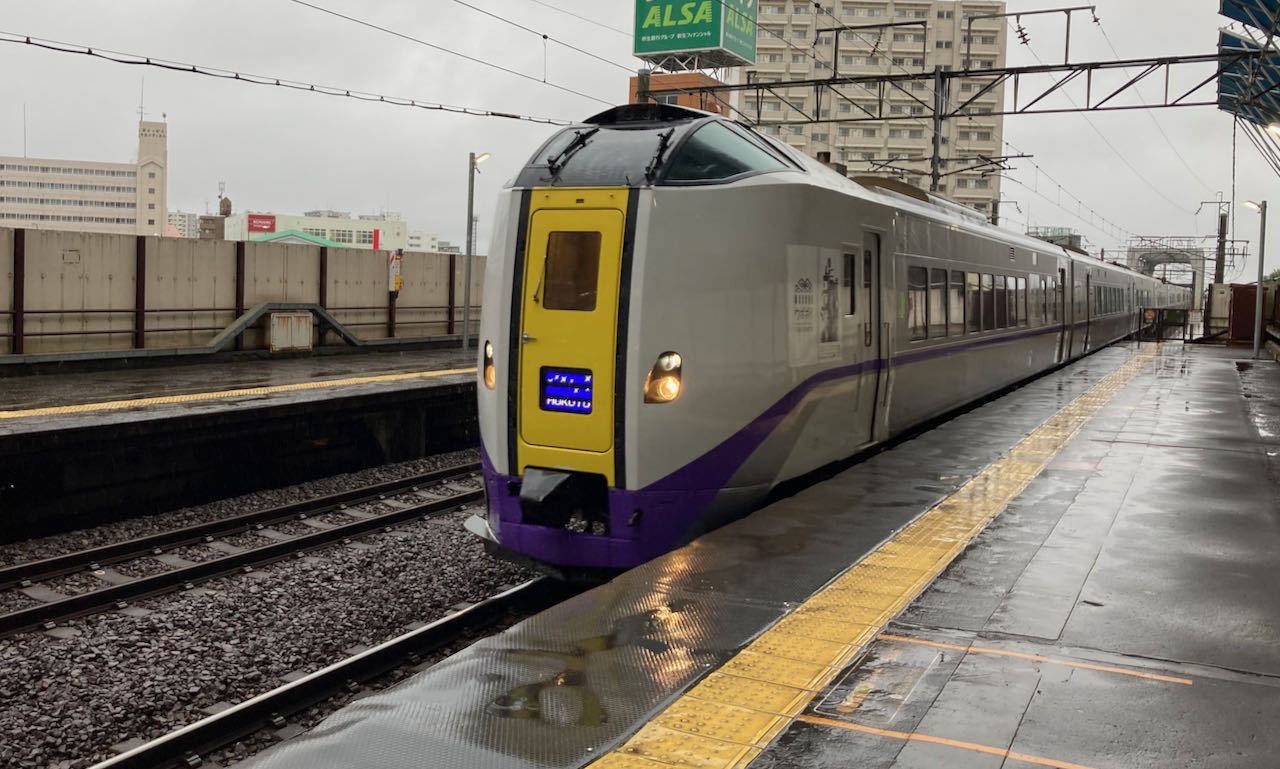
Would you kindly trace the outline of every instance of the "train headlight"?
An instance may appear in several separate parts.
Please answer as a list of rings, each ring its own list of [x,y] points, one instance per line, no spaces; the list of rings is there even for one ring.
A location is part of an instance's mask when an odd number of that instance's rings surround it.
[[[483,348],[483,380],[486,387],[491,390],[495,388],[496,382],[496,372],[494,364],[493,351],[493,346],[490,341],[485,341]]]
[[[682,387],[682,357],[676,352],[669,351],[661,354],[651,369],[646,379],[644,402],[649,403],[665,403],[673,401],[679,397]]]

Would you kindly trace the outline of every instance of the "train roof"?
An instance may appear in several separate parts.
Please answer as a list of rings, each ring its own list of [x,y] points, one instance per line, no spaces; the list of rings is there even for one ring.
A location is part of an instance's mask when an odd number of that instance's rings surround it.
[[[871,176],[848,177],[780,141],[720,115],[677,105],[647,103],[617,105],[558,132],[542,145],[513,181],[515,187],[567,186],[693,186],[727,184],[766,174],[796,173],[791,182],[824,186],[846,194],[952,225],[1017,246],[1046,253],[1057,253],[1104,267],[1142,275],[1122,265],[1106,263],[1083,252],[992,225],[979,213],[954,201],[891,178]]]

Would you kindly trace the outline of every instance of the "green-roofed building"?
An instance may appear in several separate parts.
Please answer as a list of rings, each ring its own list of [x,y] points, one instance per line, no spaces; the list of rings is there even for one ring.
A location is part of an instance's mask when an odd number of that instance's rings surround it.
[[[319,236],[313,235],[294,229],[284,230],[284,231],[266,234],[250,238],[254,242],[267,242],[289,244],[314,245],[338,248],[348,248],[352,246],[335,242]]]

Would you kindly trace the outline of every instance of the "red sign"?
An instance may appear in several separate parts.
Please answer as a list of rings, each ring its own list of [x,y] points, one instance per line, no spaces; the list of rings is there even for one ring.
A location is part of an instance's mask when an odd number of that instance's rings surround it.
[[[372,248],[377,251],[380,247],[380,230],[375,228],[373,231],[373,237]]]
[[[273,215],[258,215],[248,214],[248,232],[263,232],[270,233],[275,232],[276,226],[276,217]]]

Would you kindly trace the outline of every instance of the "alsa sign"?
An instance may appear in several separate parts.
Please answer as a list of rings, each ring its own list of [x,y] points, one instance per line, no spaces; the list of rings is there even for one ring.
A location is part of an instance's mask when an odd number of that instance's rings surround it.
[[[683,52],[722,51],[746,64],[754,63],[756,34],[756,0],[637,0],[636,13],[635,54],[639,56]]]

